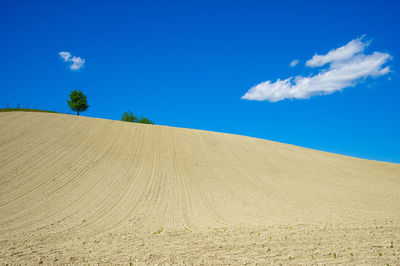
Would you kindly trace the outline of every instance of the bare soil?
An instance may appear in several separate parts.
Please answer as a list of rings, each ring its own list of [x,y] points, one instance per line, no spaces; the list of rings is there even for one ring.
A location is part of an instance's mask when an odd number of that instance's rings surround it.
[[[250,137],[188,129],[149,125],[48,113],[0,112],[0,265],[69,264],[91,265],[194,264],[218,265],[233,264],[348,264],[400,265],[400,164],[359,159]]]

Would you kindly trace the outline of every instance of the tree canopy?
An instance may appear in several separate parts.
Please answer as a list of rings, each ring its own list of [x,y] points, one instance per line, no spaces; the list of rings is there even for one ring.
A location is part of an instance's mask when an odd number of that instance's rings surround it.
[[[149,119],[145,118],[141,118],[138,122],[138,123],[149,124],[154,124],[154,122]]]
[[[83,112],[87,110],[89,106],[87,103],[87,95],[85,95],[79,90],[80,91],[73,90],[75,91],[72,91],[69,97],[70,97],[70,100],[67,100],[69,106],[71,110],[76,111],[78,116],[80,112]]]
[[[128,111],[126,112],[124,112],[122,116],[121,121],[132,122],[138,122],[136,116],[133,115],[132,112]]]
[[[130,111],[126,111],[128,112],[124,112],[122,115],[121,121],[132,122],[137,123],[150,124],[154,124],[154,122],[149,119],[144,117],[140,117],[134,116],[132,112]]]

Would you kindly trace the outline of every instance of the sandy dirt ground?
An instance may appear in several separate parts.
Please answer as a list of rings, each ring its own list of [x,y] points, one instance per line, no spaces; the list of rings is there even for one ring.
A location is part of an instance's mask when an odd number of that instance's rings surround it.
[[[400,265],[400,165],[343,156],[265,140],[235,135],[163,126],[146,125],[59,114],[16,112],[0,113],[0,265],[54,264],[109,265],[204,264],[208,265],[245,264],[327,264]]]

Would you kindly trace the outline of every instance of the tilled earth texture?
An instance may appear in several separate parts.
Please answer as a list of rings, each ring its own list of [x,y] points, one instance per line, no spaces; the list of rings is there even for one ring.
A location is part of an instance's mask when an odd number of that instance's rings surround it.
[[[0,265],[63,265],[68,264],[91,265],[154,265],[187,264],[191,265],[284,264],[400,265],[400,165],[348,157],[250,137],[165,126],[148,125],[60,114],[19,112],[0,113]]]

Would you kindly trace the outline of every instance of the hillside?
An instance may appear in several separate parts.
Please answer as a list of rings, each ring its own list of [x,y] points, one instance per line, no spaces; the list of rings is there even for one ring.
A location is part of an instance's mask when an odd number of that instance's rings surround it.
[[[248,262],[293,263],[324,263],[333,260],[342,263],[400,263],[400,165],[343,156],[250,137],[188,129],[139,124],[59,114],[41,113],[9,112],[0,114],[0,263],[128,263],[181,263],[185,261],[193,263],[243,263]]]

